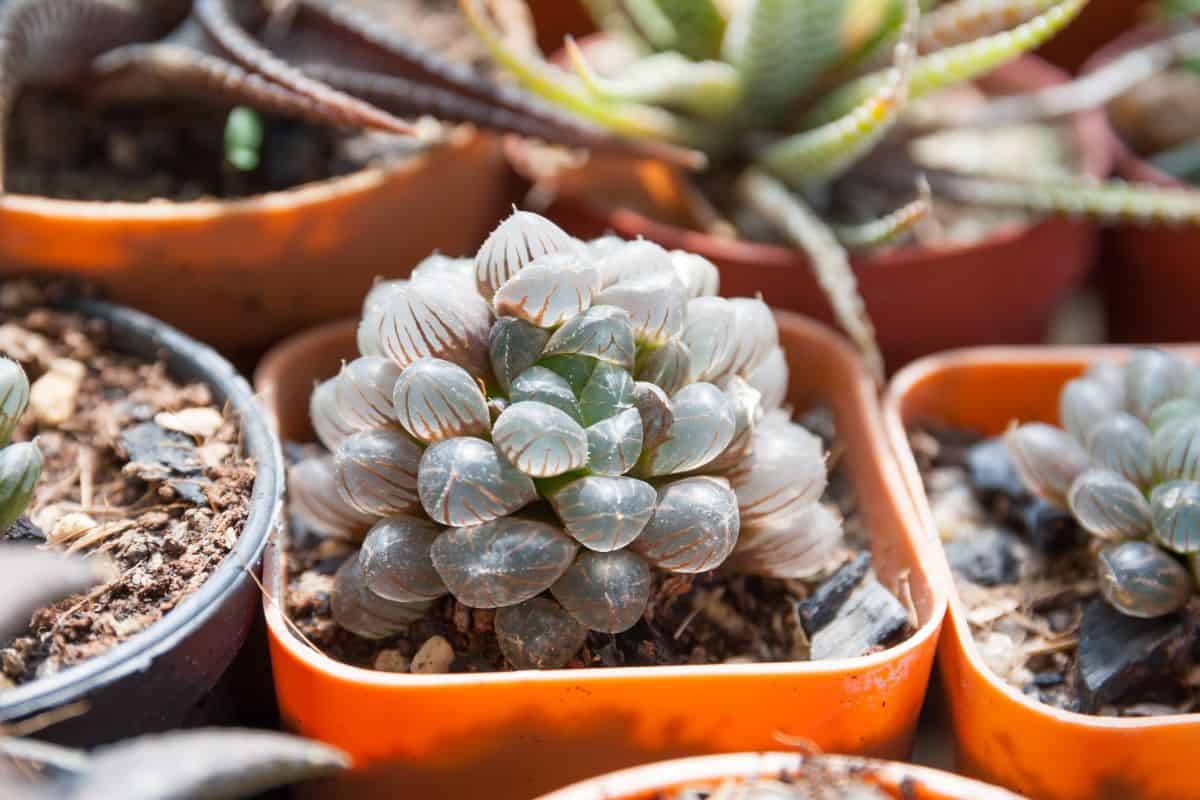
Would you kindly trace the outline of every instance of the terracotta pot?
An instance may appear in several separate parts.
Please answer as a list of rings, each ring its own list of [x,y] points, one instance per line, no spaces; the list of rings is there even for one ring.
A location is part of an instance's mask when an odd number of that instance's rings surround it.
[[[1133,719],[1090,716],[1056,709],[1028,697],[987,668],[972,638],[962,603],[955,591],[945,554],[939,551],[936,567],[940,582],[950,587],[950,612],[938,653],[938,663],[952,722],[959,770],[1043,800],[1159,800],[1197,796],[1196,780],[1187,767],[1200,740],[1200,714]],[[1012,420],[1056,422],[1060,387],[1099,358],[1121,356],[1122,348],[1030,348],[967,349],[922,359],[896,374],[885,395],[884,420],[889,440],[905,474],[926,538],[937,539],[937,530],[905,432],[909,425],[925,422],[968,428],[986,435],[1000,434]]]
[[[26,718],[82,701],[87,711],[40,730],[36,737],[74,746],[89,747],[151,732],[177,728],[229,667],[257,616],[260,592],[250,573],[257,570],[270,533],[280,523],[284,476],[283,460],[278,440],[246,381],[219,354],[157,320],[131,310],[96,301],[79,301],[68,307],[108,323],[116,349],[148,359],[164,358],[171,374],[180,380],[204,382],[212,388],[215,399],[241,418],[243,447],[258,469],[246,518],[234,549],[200,587],[149,627],[104,653],[47,677],[0,692],[0,723]]]
[[[284,334],[359,311],[362,296],[378,275],[401,276],[434,249],[451,254],[472,253],[508,207],[513,185],[497,139],[462,130],[453,142],[401,163],[248,199],[228,201],[125,203],[76,202],[17,195],[0,195],[0,275],[23,272],[64,274],[95,282],[115,302],[142,309],[225,351],[257,352]]]
[[[790,401],[800,409],[821,402],[831,406],[847,447],[846,462],[873,537],[872,549],[881,579],[890,584],[905,570],[910,577],[920,627],[909,640],[878,654],[847,660],[795,663],[570,670],[429,676],[386,674],[340,664],[307,647],[288,631],[277,605],[266,605],[281,718],[289,728],[346,749],[366,771],[341,782],[336,797],[393,797],[400,789],[412,795],[522,800],[579,779],[662,758],[777,746],[779,735],[809,738],[824,750],[902,758],[909,754],[944,608],[943,590],[928,579],[923,563],[924,541],[912,535],[911,509],[903,482],[887,451],[877,415],[874,387],[846,342],[823,327],[790,313],[779,313],[780,336],[791,363]],[[261,365],[255,381],[285,438],[306,438],[310,430],[303,404],[315,380],[333,374],[340,359],[354,355],[354,322],[318,329],[279,346]],[[267,584],[274,596],[282,597],[285,563],[277,540],[268,557]]]
[[[1153,4],[1153,0],[1090,0],[1073,22],[1039,49],[1036,53],[1055,65],[1071,72],[1078,70],[1095,52],[1126,32],[1144,18]]]
[[[852,262],[888,366],[893,370],[915,357],[951,347],[977,344],[1038,342],[1045,334],[1052,312],[1069,291],[1083,281],[1093,261],[1097,239],[1092,225],[1063,218],[1048,218],[1036,224],[1005,226],[973,244],[899,248]],[[642,236],[670,248],[683,249],[706,256],[721,268],[721,293],[731,296],[762,294],[772,306],[797,311],[832,324],[832,311],[812,274],[806,257],[794,248],[717,238],[690,229],[679,175],[661,164],[596,157],[559,182],[558,198],[546,212],[569,231],[586,239],[611,230],[627,238]],[[1108,175],[1112,163],[1109,136],[1099,112],[1075,116],[1072,129],[1084,172],[1099,178]],[[997,71],[981,84],[988,91],[1011,92],[1062,82],[1064,74],[1038,59],[1027,56]],[[518,172],[535,173],[526,144],[510,138],[507,151]]]
[[[853,776],[877,786],[899,800],[1017,800],[1017,796],[1001,789],[929,768],[870,759],[840,756],[808,756],[792,753],[767,753],[763,752],[688,758],[636,767],[589,780],[546,795],[539,800],[657,800],[663,792],[686,787],[717,787],[726,780],[786,777],[799,778],[808,770],[818,766],[826,774]]]
[[[568,35],[579,37],[589,34],[595,29],[591,19],[580,0],[527,0],[536,29],[538,45],[545,52],[553,52],[562,47],[564,38]]]
[[[1200,340],[1200,316],[1196,315],[1195,304],[1200,295],[1200,277],[1195,268],[1193,253],[1200,252],[1200,228],[1193,226],[1174,227],[1161,225],[1121,225],[1111,235],[1113,258],[1107,259],[1103,274],[1109,336],[1112,340],[1126,342],[1169,342]],[[1110,137],[1116,157],[1117,173],[1126,180],[1164,187],[1192,187],[1161,171],[1134,153],[1110,127]],[[1149,25],[1134,30],[1098,52],[1084,67],[1085,73],[1094,70],[1130,49],[1148,42],[1165,32],[1163,25]]]

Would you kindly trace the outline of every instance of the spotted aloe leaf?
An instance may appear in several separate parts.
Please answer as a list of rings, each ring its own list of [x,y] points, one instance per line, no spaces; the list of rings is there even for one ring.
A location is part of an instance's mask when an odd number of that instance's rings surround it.
[[[658,500],[654,514],[639,537],[630,546],[657,568],[673,572],[696,573],[712,570],[724,562],[733,550],[738,537],[739,519],[736,496],[725,479],[713,477],[689,477],[667,483],[658,489]]]
[[[550,589],[552,594],[570,614],[590,629],[608,633],[619,633],[630,628],[641,618],[649,599],[652,582],[650,568],[646,560],[628,549],[608,552],[583,551]]]
[[[531,479],[505,459],[494,444],[472,437],[457,437],[439,442],[426,449],[420,460],[417,488],[421,505],[430,518],[444,525],[478,525],[513,513],[536,499],[537,492]]]

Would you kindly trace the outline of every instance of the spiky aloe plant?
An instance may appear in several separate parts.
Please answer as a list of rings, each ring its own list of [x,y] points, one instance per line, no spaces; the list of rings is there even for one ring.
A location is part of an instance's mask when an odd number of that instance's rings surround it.
[[[30,442],[22,443],[10,443],[12,434],[29,401],[30,385],[22,368],[16,362],[6,358],[0,358],[0,534],[8,529],[21,515],[30,501],[42,467],[42,457],[36,445]]]
[[[1059,413],[1063,429],[1042,423],[1023,424],[1007,433],[1008,449],[1026,486],[1047,500],[1070,510],[1080,525],[1095,537],[1101,591],[1110,604],[1127,615],[1150,618],[1168,614],[1184,606],[1195,592],[1195,582],[1185,564],[1198,576],[1200,545],[1200,369],[1176,356],[1154,348],[1136,351],[1123,367],[1108,362],[1095,365],[1084,376],[1068,382],[1060,394]]]
[[[357,338],[361,356],[314,390],[310,406],[314,428],[333,455],[300,463],[289,478],[294,509],[312,524],[330,534],[353,535],[370,526],[360,551],[337,573],[332,610],[340,625],[362,636],[381,639],[423,615],[433,600],[448,593],[468,607],[498,609],[494,625],[502,652],[518,668],[563,666],[576,654],[589,630],[617,633],[636,624],[648,604],[654,570],[700,574],[724,565],[755,574],[805,578],[822,569],[842,539],[840,519],[818,501],[827,482],[822,445],[783,410],[788,369],[772,314],[761,300],[718,298],[716,268],[705,259],[645,242],[607,237],[583,244],[538,215],[517,211],[488,237],[474,261],[433,256],[415,269],[411,280],[381,282],[367,296]]]
[[[586,4],[608,39],[601,65],[570,40],[565,44],[570,68],[560,67],[523,48],[511,46],[480,0],[460,0],[460,5],[491,52],[525,87],[563,108],[627,136],[654,139],[704,151],[713,166],[734,172],[737,200],[806,253],[842,325],[877,366],[872,329],[858,297],[846,250],[868,248],[896,240],[930,209],[925,195],[877,219],[838,220],[831,198],[853,196],[854,186],[906,192],[925,174],[934,194],[970,203],[1131,219],[1200,220],[1197,196],[1072,178],[1066,170],[1030,169],[1027,179],[997,179],[987,159],[954,158],[940,147],[935,161],[911,145],[932,127],[974,125],[996,113],[986,107],[971,120],[924,114],[919,126],[902,115],[909,102],[979,77],[1045,42],[1077,16],[1088,0],[959,0],[938,4],[913,0],[689,0],[589,0]],[[1052,117],[1063,110],[1027,96],[1006,104],[1004,113],[1026,119],[1045,109]],[[1102,92],[1087,99],[1093,106],[1111,94]],[[890,47],[890,66],[878,64]]]

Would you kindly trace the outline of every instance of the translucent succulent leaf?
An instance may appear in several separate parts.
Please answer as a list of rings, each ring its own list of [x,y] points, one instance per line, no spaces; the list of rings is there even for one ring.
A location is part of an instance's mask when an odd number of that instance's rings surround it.
[[[666,439],[674,418],[668,394],[659,386],[649,382],[637,381],[634,386],[634,404],[638,411],[642,427],[642,445],[644,449],[653,449]]]
[[[447,591],[433,565],[430,553],[431,546],[441,532],[441,528],[427,520],[415,517],[397,516],[379,521],[371,528],[363,542],[358,558],[363,582],[369,591],[383,599],[399,602],[413,602],[437,598]]]
[[[1167,424],[1177,420],[1192,417],[1200,417],[1200,401],[1192,397],[1182,397],[1167,401],[1156,408],[1148,421],[1148,426],[1152,432],[1156,432]]]
[[[774,410],[780,407],[786,399],[788,388],[788,367],[786,355],[783,349],[777,346],[767,353],[759,364],[747,373],[745,378],[748,383],[760,392],[761,398],[761,407],[766,411]]]
[[[1152,618],[1166,615],[1184,607],[1194,591],[1192,580],[1184,566],[1177,560],[1153,544],[1143,541],[1129,541],[1107,547],[1098,555],[1097,564],[1101,593],[1112,606],[1126,615],[1143,618]]]
[[[1187,554],[1200,552],[1200,483],[1188,480],[1172,480],[1155,487],[1151,494],[1150,504],[1152,513],[1154,538],[1163,546],[1175,552]]]
[[[687,345],[690,357],[687,382],[719,380],[727,374],[737,351],[736,330],[736,311],[727,299],[718,297],[702,297],[689,301],[687,308],[687,321],[682,341]]]
[[[757,525],[775,516],[790,517],[798,510],[818,501],[826,487],[826,470],[822,441],[798,424],[793,424],[784,412],[775,412],[765,416],[754,432],[750,454],[727,475],[737,495],[742,524],[748,526]]]
[[[339,494],[356,510],[379,517],[409,513],[415,509],[417,503],[418,465],[422,458],[422,448],[401,432],[388,430],[373,430],[356,433],[345,439],[335,452],[335,469]]]
[[[686,288],[673,271],[653,274],[637,278],[623,280],[603,290],[596,298],[597,303],[622,308],[629,314],[635,337],[639,342],[661,344],[682,334],[685,321]]]
[[[365,295],[363,303],[363,316],[386,305],[392,293],[401,287],[412,282],[408,279],[394,279],[390,280],[377,280]],[[360,352],[365,355],[369,354],[360,341]],[[359,328],[360,336],[363,330]]]
[[[1125,387],[1127,410],[1142,420],[1148,420],[1155,409],[1165,401],[1186,395],[1192,376],[1192,368],[1185,360],[1164,351],[1150,348],[1144,348],[1134,351],[1125,368]]]
[[[1150,430],[1138,418],[1126,413],[1120,412],[1111,415],[1092,426],[1087,442],[1088,452],[1095,463],[1120,474],[1140,487],[1146,487],[1154,478]]]
[[[566,666],[584,645],[588,630],[557,603],[547,598],[536,597],[522,603],[501,608],[495,614],[494,625],[500,651],[515,669],[558,669]]]
[[[383,302],[366,311],[360,323],[358,338],[360,350],[365,355],[385,356],[404,369],[421,357],[441,358],[458,364],[477,376],[485,376],[488,370],[488,338],[492,321],[490,309],[480,296],[449,284],[439,287],[408,282],[390,291]]]
[[[716,296],[719,292],[719,272],[717,267],[709,260],[701,256],[681,250],[672,250],[669,254],[677,276],[683,284],[689,299],[706,296]]]
[[[588,444],[588,466],[591,471],[600,475],[622,475],[634,467],[641,453],[643,443],[641,418],[637,408],[628,408],[587,428],[586,432]]]
[[[331,598],[331,610],[334,621],[341,627],[359,636],[370,639],[382,639],[404,630],[408,625],[424,616],[430,605],[428,601],[401,603],[385,600],[367,589],[363,581],[358,557],[351,555],[338,570]]]
[[[1029,489],[1048,501],[1060,507],[1066,507],[1066,495],[1075,478],[1090,465],[1088,455],[1070,435],[1058,428],[1040,423],[1029,423],[1011,429],[1005,436],[1008,452],[1023,482]]]
[[[585,260],[579,253],[556,252],[543,255],[530,262],[497,290],[493,302],[497,314],[516,317],[538,326],[548,328],[557,326],[589,307],[599,289],[599,273],[589,260]]]
[[[1168,423],[1159,428],[1153,435],[1151,450],[1153,461],[1153,469],[1159,480],[1171,480],[1175,479],[1200,480],[1200,417],[1184,417]]]
[[[735,425],[733,437],[730,443],[719,456],[707,465],[707,470],[713,472],[722,472],[735,466],[743,460],[751,449],[754,430],[763,415],[760,393],[747,382],[734,375],[727,383],[724,390],[733,402],[735,411]]]
[[[300,518],[304,524],[324,535],[358,540],[376,519],[374,515],[357,510],[348,503],[338,490],[338,485],[333,455],[316,458],[310,458],[289,467],[287,477],[289,510]]]
[[[388,359],[377,356],[363,356],[343,366],[336,379],[334,397],[342,423],[358,431],[395,425],[392,404],[393,389],[401,373],[400,368]]]
[[[28,380],[21,366],[11,359],[0,357],[0,448],[8,444],[19,419],[28,405],[30,388]]]
[[[504,459],[494,444],[472,437],[459,437],[438,442],[427,449],[420,460],[417,488],[421,504],[430,518],[444,525],[474,525],[510,514],[536,499],[536,490],[530,478]]]
[[[652,450],[645,450],[639,469],[642,475],[663,476],[687,472],[708,464],[725,450],[732,440],[736,427],[736,411],[733,400],[713,384],[706,383],[694,383],[686,386],[672,397],[673,421],[666,439]]]
[[[42,454],[33,442],[23,442],[9,445],[0,450],[0,535],[13,524],[24,511],[32,498],[34,489],[41,473],[43,463]]]
[[[585,425],[592,425],[633,407],[634,380],[628,371],[618,366],[605,362],[597,362],[591,375],[583,386],[579,393],[578,403],[582,420]]]
[[[808,506],[796,508],[792,513],[741,526],[737,546],[725,566],[737,572],[789,579],[808,579],[829,568],[842,546],[843,538],[842,518],[833,509],[815,502]]]
[[[602,287],[607,288],[619,282],[657,276],[669,276],[674,274],[674,267],[669,253],[661,246],[653,242],[643,239],[627,241],[614,237],[605,237],[601,246],[604,252],[598,264],[601,275]]]
[[[779,345],[778,332],[774,316],[769,307],[760,298],[730,298],[729,303],[734,311],[734,325],[735,347],[730,369],[735,374],[744,376],[756,367]]]
[[[485,397],[474,377],[457,364],[439,358],[421,358],[411,363],[395,382],[392,400],[395,417],[409,434],[422,442],[431,443],[458,436],[486,433],[489,429],[490,417]]]
[[[1093,468],[1081,473],[1072,485],[1068,497],[1069,508],[1081,526],[1093,534],[1105,539],[1117,539],[1149,533],[1152,525],[1150,506],[1140,489],[1121,475],[1110,470]]]
[[[550,337],[550,332],[530,323],[515,317],[502,317],[493,324],[490,334],[489,348],[492,370],[503,391],[507,393],[511,390],[513,380],[536,363]]]
[[[626,369],[633,369],[636,349],[632,324],[627,312],[616,307],[597,304],[569,320],[554,332],[543,351],[544,357],[557,356],[585,356],[616,365]]]
[[[1088,442],[1088,435],[1094,424],[1123,409],[1123,393],[1117,394],[1102,382],[1091,377],[1081,377],[1069,381],[1064,387],[1059,396],[1059,418],[1063,428],[1082,444]]]
[[[435,284],[448,281],[464,284],[475,290],[475,261],[471,258],[448,257],[439,253],[434,253],[424,259],[413,268],[410,274],[411,280],[428,282]]]
[[[310,396],[309,412],[312,424],[319,441],[330,451],[335,451],[345,438],[356,432],[341,415],[337,400],[337,377],[325,380],[317,385]]]
[[[533,366],[523,371],[513,380],[510,390],[510,398],[513,403],[528,401],[537,401],[553,406],[566,413],[577,421],[581,421],[575,393],[568,381],[553,370],[540,366]]]
[[[498,418],[493,429],[492,440],[505,459],[526,475],[540,478],[551,477],[582,468],[588,461],[589,437],[582,426],[566,413],[551,405],[535,401],[522,401],[510,405]]]
[[[485,240],[475,259],[477,289],[484,299],[491,300],[498,290],[514,276],[537,258],[552,253],[577,253],[580,243],[551,221],[539,215],[524,211],[514,211]]]
[[[1111,361],[1099,361],[1094,363],[1088,368],[1083,377],[1097,381],[1105,386],[1112,395],[1119,400],[1119,404],[1123,407],[1125,403],[1125,371],[1123,366]]]
[[[739,521],[737,498],[726,479],[705,476],[684,478],[661,486],[658,491],[658,501],[653,515],[640,536],[630,546],[654,566],[671,572],[694,573],[710,571],[723,563],[733,550],[738,537]]]
[[[538,365],[546,368],[557,374],[565,380],[573,392],[578,395],[587,383],[599,362],[590,356],[582,355],[555,355],[542,358]]]
[[[639,351],[635,373],[638,381],[658,386],[670,395],[676,392],[687,382],[691,373],[691,356],[687,345],[678,339],[672,339],[658,346],[644,348]]]
[[[610,552],[596,552],[584,550],[551,589],[552,594],[571,615],[590,629],[608,633],[621,633],[636,624],[646,610],[651,588],[651,570],[645,559],[628,550],[618,550]]]
[[[551,496],[550,501],[568,533],[588,549],[600,552],[609,552],[626,546],[638,536],[654,512],[657,494],[651,484],[632,478],[591,475],[569,483]]]
[[[431,550],[434,566],[455,598],[473,608],[496,608],[517,604],[536,596],[550,587],[574,560],[579,545],[554,526],[536,521],[506,517],[482,524],[451,528],[443,532],[434,543]]]

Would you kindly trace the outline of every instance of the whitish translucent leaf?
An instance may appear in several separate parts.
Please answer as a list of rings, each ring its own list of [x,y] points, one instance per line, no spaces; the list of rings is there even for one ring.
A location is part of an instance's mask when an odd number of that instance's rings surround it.
[[[840,550],[843,542],[842,518],[834,510],[818,503],[798,508],[789,514],[774,516],[762,521],[742,525],[734,552],[726,564],[732,570],[743,573],[790,579],[805,579],[813,577],[829,567]]]
[[[1127,408],[1133,414],[1143,420],[1148,420],[1155,409],[1168,400],[1185,395],[1189,387],[1192,373],[1190,365],[1182,359],[1164,351],[1150,348],[1142,348],[1133,353],[1125,368],[1125,388]]]
[[[533,366],[520,373],[511,384],[510,396],[511,402],[536,401],[551,405],[566,413],[577,421],[581,421],[575,393],[566,379],[550,369],[540,366]]]
[[[375,520],[375,516],[355,509],[343,498],[339,491],[333,455],[316,458],[310,458],[289,467],[287,479],[289,510],[300,518],[305,525],[325,535],[359,540]]]
[[[516,317],[538,326],[548,328],[557,326],[589,307],[599,288],[599,273],[593,265],[576,253],[559,252],[543,255],[530,262],[519,272],[503,284],[495,294],[494,305],[497,314]]]
[[[661,476],[687,472],[708,464],[725,450],[732,440],[736,426],[736,411],[733,400],[714,385],[707,383],[694,383],[686,386],[672,397],[673,421],[666,439],[653,450],[647,450],[639,467],[642,474],[649,476]]]
[[[785,351],[780,347],[775,347],[766,354],[761,362],[745,376],[746,381],[761,393],[761,407],[766,411],[778,409],[786,399],[788,388],[788,366]]]
[[[470,258],[459,258],[446,256],[439,253],[434,253],[424,259],[414,267],[411,273],[411,280],[418,282],[424,282],[444,285],[447,281],[468,286],[472,291],[476,289],[474,260]]]
[[[367,534],[359,554],[359,563],[363,582],[368,590],[384,599],[399,602],[413,602],[433,599],[446,593],[446,589],[432,563],[430,548],[442,529],[429,521],[421,518],[400,516],[387,518],[376,523]]]
[[[1200,483],[1188,480],[1172,480],[1154,487],[1150,502],[1153,520],[1154,538],[1165,547],[1177,553],[1195,553],[1200,551]]]
[[[1194,591],[1193,583],[1185,568],[1174,558],[1149,542],[1141,541],[1129,541],[1109,546],[1101,551],[1097,560],[1097,570],[1102,594],[1112,606],[1126,615],[1143,618],[1154,618],[1174,612],[1186,604]]]
[[[1048,501],[1060,507],[1066,507],[1066,495],[1075,478],[1090,465],[1088,455],[1070,435],[1058,428],[1040,423],[1030,423],[1011,429],[1005,436],[1007,447],[1015,467],[1028,488]]]
[[[515,669],[556,669],[565,667],[582,647],[587,637],[587,629],[557,603],[547,598],[536,597],[522,603],[501,608],[496,612],[494,624],[500,651]]]
[[[606,288],[620,282],[656,276],[667,276],[674,275],[674,269],[670,255],[666,250],[656,243],[642,239],[630,241],[606,239],[603,247],[606,251],[598,264],[601,275],[602,286]]]
[[[572,563],[579,546],[554,526],[535,521],[506,517],[482,524],[448,529],[435,541],[431,550],[433,562],[446,585],[458,600],[474,608],[497,608],[516,604],[532,598],[549,588]]]
[[[728,373],[737,350],[736,332],[736,311],[727,299],[718,297],[701,297],[689,301],[687,307],[687,320],[683,338],[690,355],[689,371],[687,382],[704,381],[717,381]]]
[[[689,477],[660,486],[654,515],[631,547],[656,567],[672,572],[695,573],[710,571],[723,563],[733,550],[738,537],[739,519],[736,497],[727,480],[711,477]]]
[[[391,294],[400,287],[407,285],[412,282],[407,279],[396,279],[392,280],[377,280],[364,297],[363,306],[363,312],[361,316],[365,316],[369,313],[382,307],[388,303]],[[365,355],[369,353],[362,347],[362,343],[360,340],[360,352]],[[358,333],[362,333],[361,327]]]
[[[352,507],[364,513],[380,517],[405,514],[414,510],[417,502],[418,465],[422,457],[422,448],[401,432],[384,430],[358,432],[344,440],[335,453],[335,468],[338,492]]]
[[[337,400],[337,377],[320,382],[314,389],[310,397],[310,419],[319,441],[330,451],[335,451],[345,438],[357,431],[342,417]]]
[[[498,382],[505,393],[510,391],[513,380],[536,363],[550,337],[550,332],[515,317],[502,317],[493,324],[490,334],[489,346],[491,367]]]
[[[779,345],[778,332],[774,316],[768,306],[760,299],[743,297],[730,299],[729,303],[735,311],[734,332],[736,340],[734,354],[730,368],[733,373],[744,376],[753,370]]]
[[[8,444],[18,421],[28,404],[30,389],[28,379],[19,364],[8,358],[0,357],[0,447]]]
[[[641,343],[660,344],[680,335],[684,329],[685,317],[686,289],[673,270],[666,272],[654,273],[634,278],[626,278],[600,292],[596,299],[596,303],[622,308],[629,314],[635,337]]]
[[[595,305],[586,311],[571,319],[553,333],[543,352],[543,356],[585,356],[616,365],[626,369],[633,369],[636,349],[632,324],[626,311],[613,306]]]
[[[1200,480],[1200,417],[1183,417],[1160,427],[1154,434],[1150,448],[1153,460],[1153,470],[1160,480],[1184,479],[1189,480]]]
[[[646,609],[651,588],[651,569],[644,559],[629,550],[619,550],[611,552],[595,552],[585,550],[579,554],[575,561],[551,589],[554,596],[569,613],[590,629],[608,633],[621,633],[636,624]]]
[[[1097,381],[1106,387],[1113,396],[1119,399],[1119,403],[1123,408],[1125,404],[1125,371],[1123,366],[1111,361],[1099,361],[1094,363],[1088,368],[1083,377]]]
[[[658,346],[644,348],[639,351],[635,373],[638,381],[656,385],[669,394],[676,392],[688,381],[691,370],[691,358],[687,345],[678,339],[672,339]]]
[[[401,373],[400,368],[388,359],[376,356],[363,356],[344,365],[336,378],[335,389],[335,400],[342,423],[357,431],[394,426],[396,421],[393,415],[392,402],[393,389]]]
[[[499,416],[493,429],[493,442],[507,460],[527,475],[540,478],[551,477],[582,468],[588,461],[588,435],[580,424],[556,407],[536,401],[525,401],[512,404]]]
[[[580,243],[548,219],[527,211],[515,211],[490,234],[481,247],[475,259],[477,288],[480,295],[489,301],[502,286],[534,260],[549,253],[576,253]]]
[[[671,250],[670,254],[671,262],[679,279],[683,283],[689,299],[706,296],[716,296],[719,292],[719,270],[711,261],[701,256],[681,250]]]
[[[601,270],[602,286],[606,286],[616,281],[619,277],[612,269],[604,265],[603,259],[625,246],[628,241],[614,234],[607,234],[585,243],[587,252],[599,262],[597,267]]]
[[[537,498],[536,488],[530,478],[504,459],[493,444],[473,437],[459,437],[438,442],[427,449],[420,461],[418,488],[421,504],[430,518],[444,525],[476,525],[513,513]]]
[[[620,413],[632,407],[633,403],[634,380],[627,370],[606,362],[598,362],[587,381],[580,391],[578,403],[582,420],[585,425],[591,425]]]
[[[1094,378],[1082,377],[1071,380],[1064,386],[1059,398],[1059,418],[1062,425],[1077,441],[1084,443],[1088,442],[1088,435],[1093,425],[1121,410],[1123,403],[1123,392],[1117,393],[1104,383]]]
[[[343,628],[359,636],[370,639],[381,639],[405,630],[409,624],[421,618],[429,608],[430,602],[399,603],[382,598],[367,589],[363,581],[358,555],[351,555],[338,570],[331,599],[331,610],[334,621]]]
[[[751,451],[745,460],[727,474],[737,496],[742,522],[745,526],[758,525],[775,516],[788,517],[819,500],[826,486],[826,474],[823,446],[820,440],[801,426],[791,422],[783,412],[765,415],[753,436]]]
[[[33,492],[41,473],[43,461],[38,447],[33,442],[23,442],[10,445],[0,450],[0,534],[16,521],[24,511],[32,498]]]
[[[1148,426],[1152,432],[1156,432],[1167,424],[1176,420],[1191,417],[1200,417],[1200,401],[1192,397],[1183,397],[1170,400],[1160,405],[1151,415]]]
[[[588,454],[588,467],[592,472],[602,475],[622,475],[634,467],[641,453],[643,441],[641,416],[636,408],[628,408],[587,428]]]
[[[68,555],[31,546],[0,541],[0,585],[5,586],[5,602],[0,605],[0,641],[8,641],[28,628],[31,616],[39,609],[73,594],[84,592],[112,575],[106,575],[101,561]]]
[[[362,354],[384,356],[404,369],[421,357],[441,358],[458,364],[477,376],[485,376],[488,370],[488,340],[492,319],[489,307],[478,294],[457,288],[453,283],[440,287],[408,282],[390,291],[382,302],[366,311],[360,323],[358,339]]]
[[[1140,489],[1121,475],[1110,470],[1093,468],[1081,473],[1072,485],[1068,497],[1069,507],[1081,526],[1093,534],[1106,539],[1117,539],[1149,533],[1152,524],[1150,506]]]
[[[411,363],[396,381],[392,398],[395,417],[409,434],[420,441],[431,443],[457,436],[486,433],[489,429],[490,417],[485,398],[474,377],[463,368],[446,360],[435,358],[421,358]]]
[[[707,470],[713,472],[722,472],[735,466],[747,456],[751,448],[754,430],[763,417],[761,394],[747,382],[734,375],[727,383],[724,390],[734,404],[735,416],[735,425],[733,437],[730,443],[720,455],[707,465]]]
[[[639,413],[642,429],[642,445],[644,449],[653,449],[667,438],[674,416],[668,395],[661,387],[650,382],[636,381],[634,387],[634,403]]]
[[[626,546],[635,539],[653,514],[657,496],[655,489],[649,483],[628,477],[613,477],[592,475],[572,482],[551,496],[550,501],[568,533],[586,547],[599,552],[609,552]]]
[[[1092,426],[1087,442],[1089,454],[1095,463],[1122,475],[1128,480],[1142,487],[1147,487],[1155,475],[1151,459],[1152,452],[1150,430],[1137,418],[1119,411]]]

